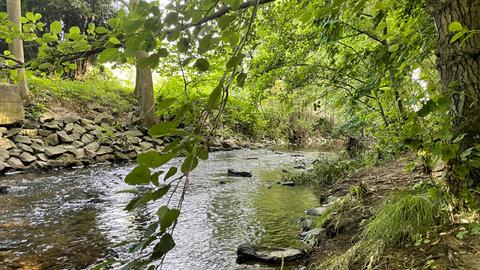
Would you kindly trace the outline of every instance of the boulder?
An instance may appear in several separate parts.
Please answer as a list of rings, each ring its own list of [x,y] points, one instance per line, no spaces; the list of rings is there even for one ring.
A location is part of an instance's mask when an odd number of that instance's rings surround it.
[[[72,133],[77,134],[80,136],[86,133],[87,132],[86,129],[78,124],[75,123],[73,126],[73,128]]]
[[[16,136],[15,136],[13,140],[17,143],[21,143],[29,145],[32,143],[30,138],[26,136],[18,135]]]
[[[73,123],[70,123],[66,124],[66,125],[64,129],[64,131],[70,134],[70,132],[71,134],[74,128],[74,124]]]
[[[102,113],[102,114],[97,115],[94,120],[95,125],[96,124],[101,124],[103,123],[108,124],[112,124],[115,120],[115,118],[111,115],[106,113]]]
[[[148,142],[141,142],[139,145],[140,149],[143,151],[145,151],[152,148],[153,146],[153,144]]]
[[[36,128],[23,128],[21,129],[20,129],[18,134],[21,135],[30,137],[34,137],[38,136],[38,129]]]
[[[237,171],[232,169],[228,169],[227,171],[227,175],[229,176],[244,177],[252,177],[252,173],[251,172],[241,171]]]
[[[9,153],[11,157],[16,157],[18,158],[23,151],[17,148],[13,148],[15,149],[11,149],[10,148]]]
[[[305,242],[309,242],[312,240],[314,240],[315,241],[321,233],[322,233],[327,229],[321,228],[315,228],[311,230],[302,231],[299,236],[299,240],[300,239]]]
[[[65,147],[60,145],[61,146],[56,146],[46,147],[45,150],[45,154],[49,157],[56,157],[61,155],[69,151],[69,149]]]
[[[69,143],[73,142],[72,136],[71,138],[63,129],[62,131],[59,131],[55,134],[57,134],[60,141],[60,142],[65,143]]]
[[[91,156],[95,155],[97,150],[98,150],[100,146],[97,142],[93,142],[85,146],[85,149],[88,155],[89,154]]]
[[[1,173],[6,169],[10,166],[6,163],[2,161],[0,161],[0,173]]]
[[[80,140],[81,136],[81,135],[77,133],[73,133],[69,135],[72,140],[75,141]]]
[[[96,162],[99,163],[103,163],[115,160],[115,156],[111,154],[103,154],[105,155],[97,156],[95,159]]]
[[[54,120],[55,121],[48,122],[44,124],[43,125],[44,128],[51,130],[61,130],[63,126],[62,124],[61,126],[59,122]]]
[[[88,134],[84,134],[81,138],[81,141],[86,144],[92,143],[95,139],[96,138],[92,135],[87,133]]]
[[[8,150],[14,148],[16,148],[15,144],[9,139],[8,138],[0,137],[0,149]]]
[[[133,128],[134,129],[130,129],[124,132],[124,135],[128,137],[129,136],[139,137],[143,137],[145,135],[142,132],[137,129]]]
[[[111,148],[107,146],[100,146],[96,152],[96,155],[102,156],[101,155],[109,154],[113,153],[113,152],[112,148]]]
[[[321,206],[319,207],[318,207],[306,210],[305,213],[305,214],[313,216],[320,216],[324,214],[328,209],[329,208],[325,206]]]
[[[5,84],[1,83],[0,86],[0,125],[4,125],[16,123],[24,120],[25,116],[22,99],[19,94],[18,86],[10,84]]]
[[[38,129],[38,135],[44,137],[46,137],[54,133],[54,131],[43,129]]]
[[[7,164],[11,167],[15,169],[24,169],[25,167],[21,160],[15,157],[11,157],[7,160]]]
[[[57,134],[55,133],[56,134],[52,134],[46,137],[45,142],[48,145],[54,146],[59,144],[59,139]]]
[[[130,159],[127,155],[120,152],[114,152],[114,156],[116,160],[125,161],[130,160]]]
[[[86,145],[82,142],[77,140],[75,140],[72,144],[72,146],[76,148],[80,148]]]
[[[221,142],[222,147],[224,147],[226,149],[230,149],[232,150],[237,149],[241,149],[241,146],[238,145],[236,140],[234,139],[228,139]]]
[[[40,118],[40,122],[42,123],[49,122],[55,119],[56,115],[55,113],[51,112],[45,112]]]
[[[8,130],[6,127],[0,127],[0,137],[4,135],[5,134],[7,134]]]
[[[131,144],[138,144],[142,142],[142,139],[138,137],[132,136],[127,136],[127,138],[126,138],[128,143]]]
[[[42,144],[35,142],[33,142],[31,146],[32,150],[33,148],[33,153],[37,154],[38,153],[43,153],[45,151],[45,147],[43,146],[43,142]]]
[[[47,160],[48,162],[48,156],[47,158],[46,154],[42,153],[37,154],[35,155],[37,159],[37,160],[46,162]]]
[[[76,158],[81,159],[83,159],[85,156],[85,151],[86,153],[85,149],[81,148],[77,149],[76,148],[74,155],[75,153]]]
[[[3,149],[0,148],[0,162],[2,162],[8,159],[10,156],[9,152],[7,150]]]
[[[73,154],[68,153],[64,153],[56,159],[47,161],[48,166],[55,167],[65,167],[78,166],[82,166],[82,162],[76,158]]]
[[[36,159],[36,158],[29,153],[25,152],[24,152],[20,155],[19,159],[25,164],[29,164],[37,160]]]
[[[33,148],[30,146],[22,143],[18,143],[17,146],[17,148],[25,152],[32,153],[33,153]]]
[[[59,120],[63,121],[64,124],[67,125],[69,124],[78,122],[80,119],[80,117],[74,114],[66,114],[66,115],[59,117]]]
[[[283,261],[285,263],[291,262],[300,261],[305,258],[308,254],[303,250],[291,248],[276,248],[258,247],[251,244],[241,244],[237,249],[237,257],[236,261],[238,264],[255,263],[261,263],[269,265],[281,265]]]
[[[10,138],[15,136],[19,134],[21,130],[20,128],[10,128],[5,135],[5,137]]]

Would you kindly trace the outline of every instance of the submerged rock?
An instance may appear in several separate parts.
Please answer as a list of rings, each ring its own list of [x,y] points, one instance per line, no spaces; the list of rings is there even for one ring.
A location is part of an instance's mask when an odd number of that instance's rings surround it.
[[[299,261],[306,257],[307,253],[303,250],[291,248],[276,248],[258,247],[251,244],[241,244],[237,249],[237,257],[236,261],[238,264],[259,263],[267,264],[272,265],[279,265],[283,262],[288,262]]]
[[[283,181],[279,183],[283,186],[295,186],[295,182],[291,181]]]
[[[251,177],[253,176],[251,172],[241,171],[237,171],[232,169],[228,169],[227,172],[227,173],[229,176],[244,177]]]
[[[318,207],[306,210],[305,213],[305,214],[313,216],[320,216],[324,214],[327,210],[328,208],[324,206],[320,206],[322,207]]]
[[[7,186],[0,186],[0,195],[4,195],[8,193],[9,187]]]

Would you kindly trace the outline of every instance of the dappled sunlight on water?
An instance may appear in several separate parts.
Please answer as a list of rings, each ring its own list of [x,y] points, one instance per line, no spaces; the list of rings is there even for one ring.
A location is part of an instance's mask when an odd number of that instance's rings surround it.
[[[1,184],[11,186],[9,194],[0,196],[0,262],[0,269],[84,269],[107,258],[128,259],[127,247],[116,247],[118,243],[140,237],[144,228],[155,219],[155,205],[129,213],[123,210],[131,195],[117,192],[128,187],[123,181],[124,176],[132,169],[132,165],[118,166],[114,165],[39,174],[25,173],[0,178]],[[177,246],[167,257],[163,269],[259,269],[255,266],[239,266],[235,264],[237,246],[245,242],[271,246],[303,246],[296,238],[299,231],[298,218],[304,215],[303,211],[318,204],[316,187],[286,187],[274,184],[282,178],[282,169],[292,170],[294,166],[304,163],[310,164],[318,154],[311,152],[293,156],[291,152],[275,152],[263,150],[239,150],[214,153],[208,161],[201,163],[191,177],[191,181],[174,236]],[[229,168],[252,171],[255,177],[249,178],[228,177],[225,172]]]

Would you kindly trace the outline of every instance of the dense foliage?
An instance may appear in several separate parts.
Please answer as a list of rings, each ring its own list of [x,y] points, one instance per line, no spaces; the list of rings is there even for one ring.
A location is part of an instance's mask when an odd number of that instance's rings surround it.
[[[278,138],[283,131],[290,142],[298,143],[313,135],[321,134],[325,137],[345,141],[351,157],[366,149],[374,150],[378,155],[399,153],[408,149],[414,150],[428,174],[435,166],[446,165],[445,178],[453,206],[478,208],[480,153],[478,129],[471,126],[479,117],[475,113],[478,106],[478,77],[474,76],[479,59],[473,59],[469,50],[478,50],[478,23],[455,13],[455,8],[461,8],[475,1],[370,0],[354,1],[332,0],[304,1],[276,0],[222,1],[196,0],[192,1],[132,1],[116,6],[107,1],[108,8],[97,16],[89,16],[97,11],[91,1],[70,1],[71,5],[85,7],[76,20],[55,17],[46,9],[33,9],[22,18],[22,33],[7,20],[7,14],[0,13],[0,39],[10,44],[14,38],[22,38],[27,45],[37,48],[35,55],[25,62],[19,61],[7,50],[0,55],[0,67],[13,75],[16,68],[25,67],[38,76],[50,74],[61,76],[77,69],[77,59],[97,56],[98,63],[114,63],[118,65],[135,65],[139,70],[154,69],[166,80],[156,87],[156,115],[161,120],[150,129],[150,136],[174,138],[162,152],[150,152],[137,156],[138,165],[124,180],[129,184],[149,187],[131,191],[135,196],[126,209],[131,210],[164,197],[171,188],[184,187],[176,207],[162,206],[158,211],[158,220],[149,226],[142,240],[131,248],[132,253],[153,247],[153,251],[136,259],[127,265],[141,267],[162,259],[175,245],[172,235],[190,179],[188,175],[201,161],[208,158],[207,146],[222,125],[228,126],[224,136],[240,133],[253,138]],[[460,69],[467,75],[447,74],[441,64],[448,62],[451,69],[462,63],[451,63],[450,51],[458,52],[472,68]],[[178,156],[184,156],[181,166],[165,168],[166,163]],[[437,45],[446,40],[449,51],[445,52]],[[479,7],[474,5],[469,9],[476,19]],[[444,17],[448,17],[447,25],[441,25]],[[48,7],[61,6],[52,2]],[[440,13],[437,5],[444,5]]]

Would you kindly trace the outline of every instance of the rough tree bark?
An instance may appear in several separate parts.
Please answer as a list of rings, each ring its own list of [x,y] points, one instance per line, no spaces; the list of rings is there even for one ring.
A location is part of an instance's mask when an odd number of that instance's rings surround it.
[[[20,20],[21,16],[21,0],[7,0],[7,11],[9,20],[21,31],[22,29]],[[22,99],[26,104],[30,103],[30,98],[28,92],[28,87],[26,77],[25,68],[18,68],[18,76],[19,92]],[[9,45],[9,49],[16,58],[23,63],[24,61],[23,41],[19,38],[14,38],[12,43]]]
[[[140,117],[142,120],[143,126],[149,128],[155,123],[155,119],[154,115],[155,111],[155,106],[153,85],[152,72],[151,68],[147,67],[141,68],[136,66],[136,77],[137,75],[136,81],[135,92],[138,98],[138,102]],[[143,58],[148,57],[148,53],[142,51],[137,54],[139,59]]]
[[[149,128],[155,123],[155,119],[154,115],[155,111],[155,106],[153,84],[152,71],[150,67],[141,68],[137,66],[136,69],[136,75],[134,95],[137,98],[139,115],[142,120],[143,126]],[[129,10],[132,11],[134,10],[139,1],[140,0],[129,0]],[[137,53],[137,60],[143,58],[148,57],[148,55],[145,51],[141,51]]]
[[[453,118],[453,126],[452,131],[454,138],[463,134],[466,134],[461,144],[459,153],[477,143],[480,143],[480,34],[476,34],[462,44],[459,42],[450,43],[450,40],[454,33],[449,32],[448,27],[452,22],[457,21],[470,29],[480,29],[480,0],[428,0],[428,7],[434,19],[438,35],[436,51],[437,61],[437,68],[440,73],[442,86],[446,92],[452,93],[450,110]],[[458,159],[449,163],[449,177],[447,177],[448,186],[453,193],[457,193],[465,185],[465,181],[455,176],[455,172],[459,164]]]

